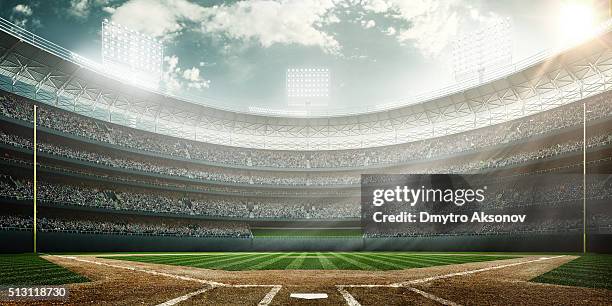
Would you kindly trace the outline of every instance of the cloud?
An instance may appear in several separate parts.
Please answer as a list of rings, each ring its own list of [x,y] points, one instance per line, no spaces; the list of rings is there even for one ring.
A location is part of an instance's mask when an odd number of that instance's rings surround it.
[[[13,7],[10,17],[9,15],[9,20],[16,25],[23,28],[27,28],[28,26],[36,28],[41,26],[40,20],[38,18],[34,18],[30,19],[30,17],[34,14],[32,9],[29,5],[19,4]]]
[[[13,12],[25,16],[30,16],[34,13],[33,12],[30,6],[22,4],[18,4],[13,8]]]
[[[457,32],[459,23],[459,17],[457,13],[451,11],[448,3],[443,3],[437,2],[423,12],[423,13],[412,18],[412,26],[407,29],[402,29],[397,36],[398,40],[402,42],[412,41],[417,49],[419,49],[426,58],[434,58],[448,45]]]
[[[364,1],[363,6],[366,11],[370,11],[376,13],[381,13],[386,12],[391,8],[391,4],[389,1],[383,0],[368,0]]]
[[[183,73],[183,79],[186,81],[187,87],[196,89],[209,88],[210,86],[210,80],[206,80],[201,78],[199,68],[193,67],[192,68],[184,70]]]
[[[164,1],[160,0],[130,0],[115,9],[112,16],[111,20],[136,30],[158,38],[168,38],[168,35],[184,30],[186,22],[196,22],[202,19],[204,7],[191,3],[185,0]]]
[[[205,88],[209,88],[211,81],[203,78],[200,74],[200,69],[196,67],[192,67],[188,69],[182,69],[179,65],[179,58],[175,55],[174,55],[164,57],[164,72],[162,77],[164,84],[166,90],[171,93],[176,93],[184,89],[196,89],[200,90]]]
[[[361,23],[364,28],[368,29],[373,28],[376,24],[377,23],[373,20],[367,20],[369,21],[362,20]]]
[[[254,41],[267,48],[275,44],[295,44],[319,47],[327,53],[338,53],[341,47],[334,37],[320,29],[325,25],[339,21],[335,15],[331,14],[331,10],[335,7],[334,1],[330,0],[273,1],[269,0],[255,0],[251,1],[241,1],[228,5],[219,5],[205,9],[205,20],[202,24],[202,31],[209,33],[219,33],[233,39]]]
[[[384,33],[393,36],[402,44],[411,44],[420,51],[423,56],[427,58],[434,58],[448,45],[451,39],[457,32],[460,19],[459,14],[453,9],[457,1],[427,0],[413,0],[409,1],[399,0],[365,0],[363,6],[364,10],[374,13],[383,14],[388,18],[401,20],[405,22],[407,26],[395,28],[389,27]]]
[[[103,6],[102,11],[103,11],[110,14],[114,14],[116,10],[116,8],[108,6],[104,7]]]
[[[397,31],[396,30],[394,27],[389,27],[384,31],[383,31],[386,35],[391,36],[395,35]]]
[[[74,17],[78,18],[79,19],[84,19],[88,17],[92,5],[92,1],[88,0],[71,0],[70,5],[68,9],[68,13]]]

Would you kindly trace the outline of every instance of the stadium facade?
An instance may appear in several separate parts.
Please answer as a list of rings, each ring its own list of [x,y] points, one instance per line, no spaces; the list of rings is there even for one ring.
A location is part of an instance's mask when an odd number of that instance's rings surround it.
[[[32,105],[39,105],[39,197],[44,217],[40,222],[42,250],[67,250],[72,247],[61,241],[83,241],[70,249],[125,250],[159,250],[380,249],[447,249],[530,250],[579,250],[583,228],[580,199],[572,196],[573,185],[549,191],[564,198],[532,200],[510,208],[551,214],[560,217],[554,224],[531,224],[528,230],[508,227],[456,229],[439,235],[424,235],[418,232],[398,233],[393,237],[368,236],[360,234],[360,175],[364,173],[493,173],[504,175],[539,173],[591,173],[610,173],[612,166],[612,95],[612,32],[606,31],[594,39],[551,56],[518,64],[507,73],[475,86],[436,93],[433,97],[393,108],[350,114],[265,115],[217,108],[129,85],[96,70],[94,65],[64,49],[3,21],[0,25],[0,130],[2,152],[2,200],[4,206],[1,236],[23,243],[9,247],[25,250],[30,248],[31,223]],[[612,218],[608,213],[612,187],[609,180],[601,183],[589,197],[588,231],[593,248],[609,246]],[[267,237],[265,233],[298,232],[297,237]],[[310,231],[335,237],[298,237]],[[492,210],[508,209],[499,198]],[[584,164],[583,150],[589,153]]]

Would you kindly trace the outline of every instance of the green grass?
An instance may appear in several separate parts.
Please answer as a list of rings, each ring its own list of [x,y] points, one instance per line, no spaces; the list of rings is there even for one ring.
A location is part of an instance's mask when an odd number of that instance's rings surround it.
[[[361,229],[250,229],[255,237],[361,237],[362,233]]]
[[[0,255],[0,286],[24,286],[47,285],[58,285],[71,283],[86,282],[90,280],[67,269],[50,262],[36,255],[30,254],[19,254],[17,255]]]
[[[535,278],[531,280],[535,282],[575,286],[612,289],[612,255],[587,255],[580,257]]]
[[[210,269],[235,271],[244,270],[289,270],[296,269],[319,270],[394,270],[456,264],[516,258],[518,256],[496,255],[485,255],[471,254],[463,255],[441,254],[420,254],[401,252],[284,252],[280,253],[209,253],[180,255],[180,254],[140,256],[136,255],[114,256],[101,257],[113,259],[180,266],[186,266]]]

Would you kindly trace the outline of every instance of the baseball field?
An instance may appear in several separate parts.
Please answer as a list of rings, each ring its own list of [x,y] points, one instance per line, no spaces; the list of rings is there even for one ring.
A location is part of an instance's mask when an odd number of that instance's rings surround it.
[[[408,252],[263,252],[253,253],[211,252],[207,253],[155,253],[47,254],[39,256],[28,254],[0,256],[0,284],[7,286],[62,285],[69,290],[69,298],[61,303],[80,305],[93,300],[103,303],[166,305],[283,305],[287,304],[362,305],[426,305],[513,304],[518,301],[526,305],[609,305],[612,298],[612,255],[493,253],[430,253]],[[311,293],[324,294],[326,298],[306,300],[293,297],[297,293]]]

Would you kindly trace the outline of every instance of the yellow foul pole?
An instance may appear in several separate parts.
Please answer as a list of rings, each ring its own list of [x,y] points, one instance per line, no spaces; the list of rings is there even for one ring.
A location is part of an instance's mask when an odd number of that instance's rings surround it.
[[[36,255],[37,251],[37,107],[38,106],[34,105],[34,116],[33,139],[34,137],[33,146],[33,154],[34,158],[33,163],[33,240],[33,251]]]
[[[583,253],[587,253],[587,226],[586,205],[586,170],[587,172],[586,165],[586,101],[583,104]]]

